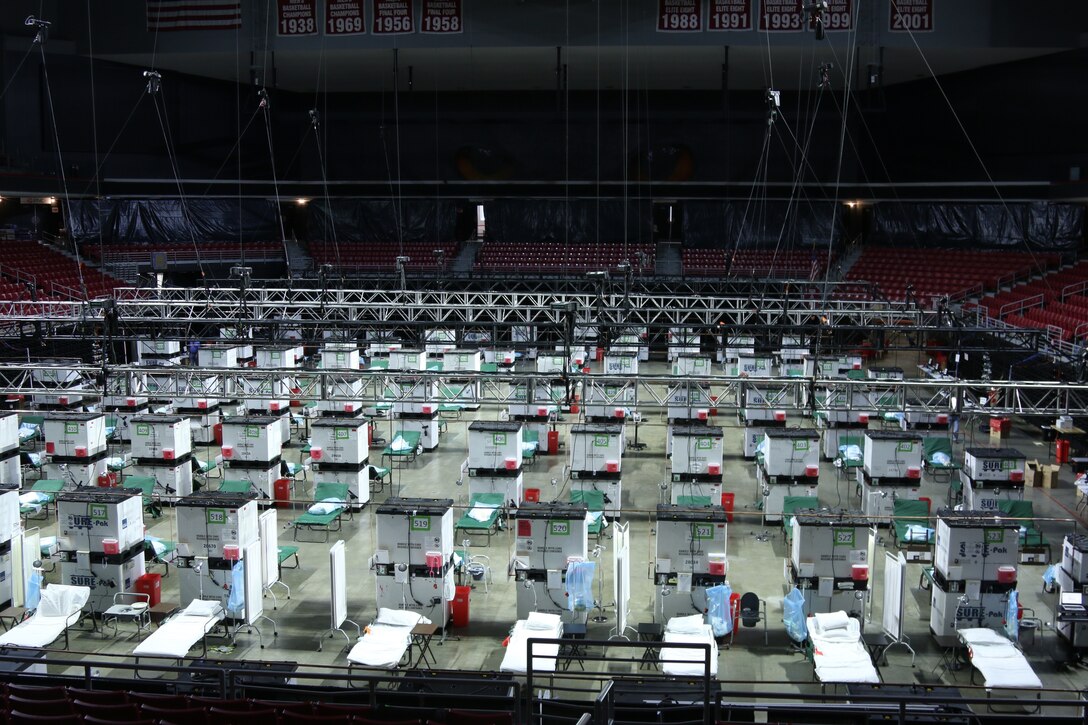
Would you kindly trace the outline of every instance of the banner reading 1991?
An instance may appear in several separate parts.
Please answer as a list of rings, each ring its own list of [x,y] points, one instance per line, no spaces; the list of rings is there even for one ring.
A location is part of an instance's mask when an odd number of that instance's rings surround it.
[[[709,0],[708,31],[721,31],[750,30],[752,26],[752,0]]]
[[[657,31],[662,32],[700,32],[702,28],[702,15],[701,0],[659,0],[659,9]]]

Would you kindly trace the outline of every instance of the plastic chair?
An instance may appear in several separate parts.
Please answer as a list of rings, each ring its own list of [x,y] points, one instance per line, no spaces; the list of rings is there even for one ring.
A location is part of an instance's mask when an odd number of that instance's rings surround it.
[[[140,719],[140,708],[135,704],[129,703],[103,704],[74,699],[71,703],[74,710],[85,717],[94,717],[106,720],[128,721]]]
[[[129,703],[128,693],[120,690],[97,690],[68,687],[66,692],[69,700],[87,703],[105,705],[119,705]]]
[[[206,708],[211,708],[223,712],[229,712],[248,711],[253,709],[252,702],[248,699],[219,699],[211,697],[195,696],[189,698],[190,706],[200,706]]]
[[[91,716],[85,716],[82,721],[86,725],[157,725],[156,720],[144,719],[109,719]]]
[[[222,709],[214,707],[208,709],[208,720],[218,725],[248,725],[259,722],[277,722],[277,714],[275,709],[268,708],[244,710]]]
[[[479,712],[451,709],[447,714],[445,722],[449,725],[514,725],[515,721],[513,714],[506,712]]]
[[[765,646],[768,642],[766,604],[753,592],[748,592],[741,596],[739,607],[739,617],[741,625],[747,628],[755,627],[761,621],[763,622]],[[735,622],[730,642],[732,644],[738,627]]]
[[[68,692],[66,688],[62,686],[35,686],[12,683],[7,683],[7,695],[37,700],[53,700],[68,699]]]
[[[30,698],[9,694],[8,701],[8,709],[28,715],[37,716],[69,715],[74,713],[72,703],[65,698],[57,699],[48,699],[40,697]]]
[[[13,725],[79,725],[83,722],[81,717],[73,713],[65,714],[49,715],[31,714],[14,710],[8,713],[8,724]]]
[[[129,701],[145,707],[150,707],[157,708],[174,713],[191,708],[189,697],[182,695],[158,693],[129,692]]]
[[[200,707],[183,707],[175,708],[144,705],[141,709],[141,715],[145,718],[155,719],[164,722],[168,721],[173,725],[207,725],[208,720],[206,708]]]

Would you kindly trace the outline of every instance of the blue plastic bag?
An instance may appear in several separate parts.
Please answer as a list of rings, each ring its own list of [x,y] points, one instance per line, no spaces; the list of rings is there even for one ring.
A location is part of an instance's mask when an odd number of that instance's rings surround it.
[[[711,587],[705,589],[709,623],[716,639],[730,634],[733,628],[733,622],[732,613],[729,605],[732,591],[728,583]]]
[[[582,611],[592,608],[594,602],[593,598],[592,587],[595,571],[595,562],[571,562],[568,566],[566,573],[566,591],[568,598],[568,607],[571,612]]]
[[[239,561],[234,564],[231,573],[231,582],[228,600],[226,609],[231,617],[237,619],[244,618],[245,612],[245,582],[244,561]]]
[[[788,635],[794,642],[801,643],[808,639],[805,611],[805,601],[804,596],[798,588],[794,587],[783,600],[783,620]]]
[[[1014,642],[1018,642],[1019,630],[1019,611],[1018,592],[1015,590],[1010,590],[1008,597],[1008,603],[1005,618],[1005,631],[1010,640]]]
[[[1057,579],[1058,564],[1050,564],[1044,571],[1042,577],[1044,584],[1044,590],[1048,592],[1054,591]]]
[[[35,566],[27,583],[27,588],[25,598],[25,608],[29,610],[35,610],[39,606],[41,595],[41,586],[43,582],[42,570]]]

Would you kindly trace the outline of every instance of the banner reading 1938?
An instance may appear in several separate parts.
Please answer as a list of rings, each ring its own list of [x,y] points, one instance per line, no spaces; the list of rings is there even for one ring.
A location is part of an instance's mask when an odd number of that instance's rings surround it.
[[[428,34],[454,34],[463,32],[462,0],[422,0],[421,21],[421,33]]]
[[[296,36],[315,35],[319,30],[318,26],[316,0],[278,0],[277,7],[277,35],[282,36]]]
[[[659,0],[659,9],[657,31],[662,32],[700,32],[702,28],[702,13],[701,0]]]

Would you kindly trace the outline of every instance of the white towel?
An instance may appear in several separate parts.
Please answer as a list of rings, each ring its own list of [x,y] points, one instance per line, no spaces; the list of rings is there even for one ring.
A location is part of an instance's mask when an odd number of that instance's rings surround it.
[[[849,617],[846,612],[841,610],[836,612],[824,613],[816,613],[813,616],[821,632],[828,632],[836,630],[849,628]]]
[[[410,450],[412,446],[398,434],[390,444],[390,449],[397,452]]]
[[[494,510],[498,508],[498,505],[482,504],[476,504],[468,513],[469,517],[477,521],[483,522],[487,522],[490,518]]]

